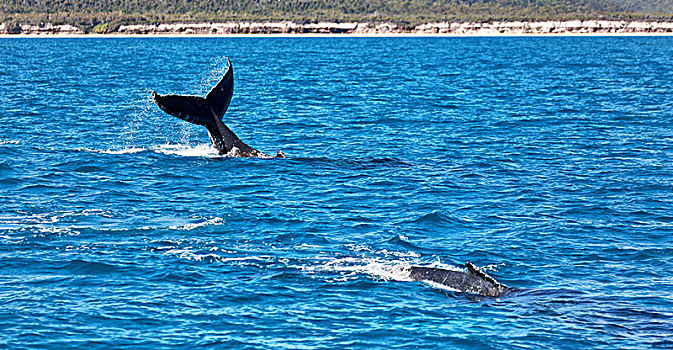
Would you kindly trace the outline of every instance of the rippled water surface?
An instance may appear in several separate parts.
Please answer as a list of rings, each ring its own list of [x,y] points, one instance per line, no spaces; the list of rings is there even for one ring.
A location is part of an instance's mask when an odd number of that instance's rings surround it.
[[[0,39],[0,346],[10,348],[147,348],[170,347],[261,348],[622,348],[673,347],[673,38],[266,38]],[[153,105],[148,92],[205,94],[225,70],[227,55],[236,67],[236,89],[224,122],[248,144],[271,155],[281,148],[289,159],[248,159],[220,157],[210,146],[206,130],[165,114]],[[496,299],[445,291],[424,283],[409,281],[405,268],[417,264],[459,269],[466,260],[476,263],[505,284],[522,290]]]

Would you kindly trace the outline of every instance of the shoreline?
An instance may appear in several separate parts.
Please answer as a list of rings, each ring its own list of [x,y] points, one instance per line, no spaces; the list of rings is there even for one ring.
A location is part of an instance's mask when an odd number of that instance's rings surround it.
[[[89,38],[168,37],[504,37],[539,36],[673,36],[673,22],[613,21],[590,21],[494,22],[442,22],[428,23],[412,27],[401,27],[392,23],[366,23],[352,22],[346,23],[324,22],[300,24],[288,21],[280,22],[231,22],[209,23],[182,23],[151,25],[147,24],[119,26],[106,33],[89,33],[75,26],[46,24],[37,25],[0,23],[0,38],[74,38],[85,37]]]
[[[56,39],[104,39],[155,38],[159,39],[163,38],[167,39],[174,38],[481,38],[499,38],[547,37],[545,38],[562,37],[673,37],[673,33],[584,33],[536,34],[527,33],[521,34],[436,34],[414,33],[376,34],[320,34],[316,33],[294,34],[60,34],[26,34],[16,35],[0,34],[0,39],[47,39],[51,38]]]

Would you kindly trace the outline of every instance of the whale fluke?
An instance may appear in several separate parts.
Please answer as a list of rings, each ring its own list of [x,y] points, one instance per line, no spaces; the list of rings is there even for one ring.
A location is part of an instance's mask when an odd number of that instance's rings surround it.
[[[227,110],[232,98],[234,85],[233,66],[227,58],[229,66],[223,77],[210,91],[205,98],[198,96],[162,95],[152,91],[152,99],[160,109],[171,115],[194,124],[204,126],[208,130],[212,144],[220,154],[247,157],[271,158],[272,157],[249,146],[243,142],[223,123],[222,119]],[[280,150],[276,157],[286,157]]]
[[[466,264],[467,272],[462,272],[443,269],[430,267],[414,266],[410,267],[410,278],[415,281],[428,281],[438,283],[446,286],[452,289],[462,292],[478,294],[484,296],[497,297],[512,289],[503,285],[468,261]]]

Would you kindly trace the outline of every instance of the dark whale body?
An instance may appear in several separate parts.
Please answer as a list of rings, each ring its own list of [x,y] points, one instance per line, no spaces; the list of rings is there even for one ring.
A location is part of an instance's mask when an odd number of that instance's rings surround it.
[[[492,297],[498,297],[513,289],[503,285],[468,261],[466,265],[468,272],[462,272],[437,268],[414,266],[410,267],[410,278],[415,281],[428,281],[438,283],[461,292],[472,293]]]
[[[152,92],[152,96],[156,105],[166,113],[194,124],[204,126],[208,130],[212,144],[218,150],[219,154],[243,157],[252,157],[269,158],[271,157],[249,146],[243,142],[222,122],[222,118],[227,110],[232,98],[234,85],[233,66],[228,58],[229,66],[223,77],[218,83],[204,98],[197,96],[162,95]],[[276,157],[285,157],[281,150]]]

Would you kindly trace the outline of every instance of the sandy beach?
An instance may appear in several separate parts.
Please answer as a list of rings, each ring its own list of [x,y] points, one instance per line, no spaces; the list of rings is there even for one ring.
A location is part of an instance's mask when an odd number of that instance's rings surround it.
[[[423,24],[412,28],[399,26],[393,23],[345,23],[323,22],[302,24],[286,21],[280,22],[233,22],[211,23],[182,23],[151,25],[147,24],[120,26],[113,31],[105,33],[88,33],[76,26],[44,24],[40,25],[18,24],[11,28],[6,24],[0,24],[0,37],[63,37],[74,38],[78,37],[95,38],[149,37],[328,37],[411,37],[426,36],[431,37],[530,36],[673,36],[673,22],[609,21],[555,21],[533,22],[440,22]]]

